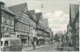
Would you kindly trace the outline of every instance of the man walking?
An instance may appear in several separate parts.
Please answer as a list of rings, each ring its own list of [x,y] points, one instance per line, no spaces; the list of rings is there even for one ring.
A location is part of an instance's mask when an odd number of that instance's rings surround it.
[[[37,48],[36,47],[36,40],[33,39],[32,42],[33,49]]]

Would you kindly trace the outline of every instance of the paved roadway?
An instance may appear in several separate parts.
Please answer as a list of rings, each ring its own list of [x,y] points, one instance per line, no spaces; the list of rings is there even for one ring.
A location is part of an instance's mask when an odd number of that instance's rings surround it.
[[[42,47],[43,48],[38,48],[34,50],[30,50],[33,51],[56,51],[57,49],[57,47],[58,43],[56,41],[55,43],[48,46]]]

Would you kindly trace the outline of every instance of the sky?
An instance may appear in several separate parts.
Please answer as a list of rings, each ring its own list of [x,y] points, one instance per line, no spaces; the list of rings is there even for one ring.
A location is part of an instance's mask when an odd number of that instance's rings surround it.
[[[78,4],[79,0],[0,0],[2,1],[7,5],[5,6],[9,6],[7,7],[11,6],[23,3],[27,3],[28,9],[29,10],[35,10],[35,12],[42,12],[43,14],[43,18],[47,18],[48,20],[49,26],[54,33],[54,34],[58,32],[59,32],[63,31],[61,32],[67,31],[67,25],[69,22],[69,5],[72,4]],[[41,5],[43,5],[43,8],[41,8]]]

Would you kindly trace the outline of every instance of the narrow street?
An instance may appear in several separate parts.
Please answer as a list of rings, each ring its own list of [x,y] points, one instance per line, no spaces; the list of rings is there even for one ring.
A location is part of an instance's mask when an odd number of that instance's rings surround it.
[[[79,32],[80,26],[79,27],[80,17],[79,19],[80,12],[79,14],[80,8],[79,2],[78,0],[74,1],[72,0],[68,1],[70,0],[64,0],[66,1],[62,0],[61,1],[57,0],[58,1],[54,0],[52,1],[46,0],[40,0],[42,1],[38,0],[34,1],[33,0],[29,1],[27,0],[21,1],[17,0],[19,1],[14,0],[13,2],[13,0],[9,1],[4,0],[0,0],[0,52],[7,51],[19,51],[23,52],[32,51],[60,51],[58,52],[63,51],[63,52],[66,51],[79,51],[79,34],[80,30]]]
[[[57,44],[59,43],[56,42],[52,44],[51,45],[40,48],[33,50],[30,51],[56,51],[57,49]]]

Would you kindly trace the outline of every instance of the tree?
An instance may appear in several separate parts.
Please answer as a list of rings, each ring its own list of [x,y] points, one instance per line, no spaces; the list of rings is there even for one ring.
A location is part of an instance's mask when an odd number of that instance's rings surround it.
[[[59,41],[59,37],[60,38],[56,33],[54,39],[57,41]]]

